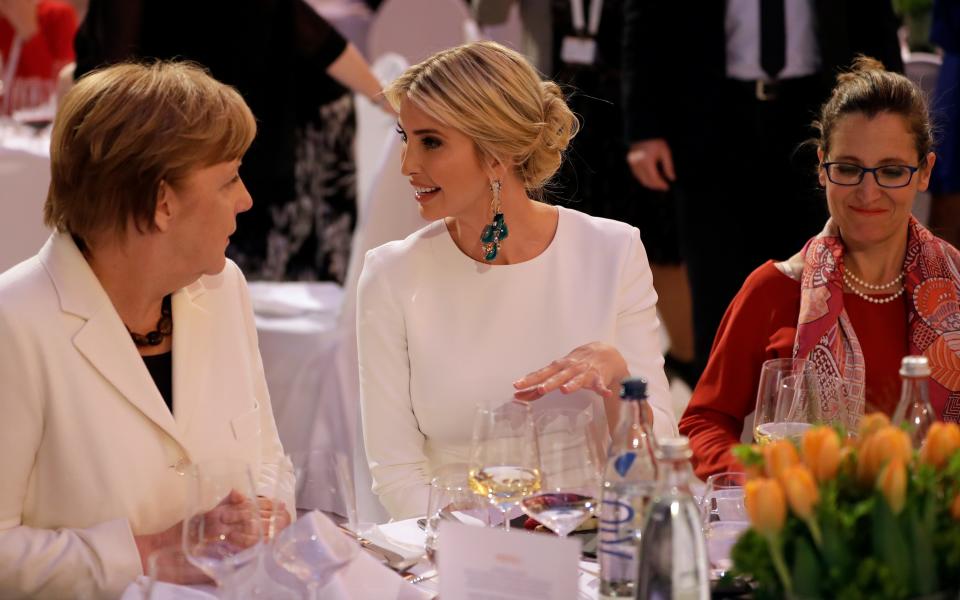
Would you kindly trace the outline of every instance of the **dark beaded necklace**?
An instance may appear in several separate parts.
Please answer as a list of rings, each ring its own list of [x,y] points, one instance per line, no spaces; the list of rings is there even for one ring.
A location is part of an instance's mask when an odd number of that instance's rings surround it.
[[[150,346],[156,346],[162,343],[164,338],[171,335],[173,327],[171,308],[171,296],[168,294],[163,298],[161,308],[161,316],[157,323],[156,329],[143,335],[130,331],[128,326],[127,329],[137,347]]]

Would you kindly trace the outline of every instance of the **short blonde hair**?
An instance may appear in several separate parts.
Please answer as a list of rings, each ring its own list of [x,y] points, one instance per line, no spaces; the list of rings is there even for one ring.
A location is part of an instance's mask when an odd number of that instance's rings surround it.
[[[384,94],[398,112],[402,101],[407,98],[425,112],[445,125],[462,132],[473,140],[482,155],[498,159],[513,167],[527,190],[539,193],[558,170],[570,141],[579,129],[579,123],[567,105],[557,83],[542,80],[536,71],[522,55],[494,42],[480,41],[442,51],[411,67],[387,87]]]
[[[241,158],[255,138],[256,124],[250,109],[236,90],[215,80],[200,66],[186,62],[159,61],[148,64],[122,63],[91,72],[83,78],[62,98],[53,128],[51,144],[51,181],[44,209],[45,224],[84,240],[93,234],[110,233],[123,237],[131,220],[139,232],[152,230],[160,182],[174,185],[194,169]]]

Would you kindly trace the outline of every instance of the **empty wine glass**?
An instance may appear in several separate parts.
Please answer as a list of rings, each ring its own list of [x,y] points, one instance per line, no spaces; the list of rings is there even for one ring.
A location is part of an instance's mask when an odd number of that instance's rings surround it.
[[[187,471],[187,513],[183,523],[182,550],[189,561],[217,583],[221,596],[231,596],[239,583],[238,576],[254,569],[244,569],[257,561],[262,535],[262,524],[255,500],[256,496],[251,467],[242,461],[226,459],[217,459],[194,464]]]
[[[536,431],[530,406],[525,403],[511,401],[498,406],[478,406],[475,412],[469,471],[469,483],[474,492],[486,498],[500,510],[503,518],[503,529],[510,530],[509,515],[511,509],[519,505],[522,500],[538,492],[540,488],[540,467]]]
[[[744,487],[746,479],[744,472],[721,472],[708,477],[701,502],[704,535],[706,540],[708,558],[714,576],[719,577],[732,567],[731,549],[743,531],[750,528],[744,505]]]
[[[521,506],[525,513],[563,538],[594,514],[598,504],[597,499],[601,487],[603,466],[600,436],[591,413],[586,410],[547,410],[536,420],[541,469],[541,484],[539,493],[523,499]]]
[[[429,491],[425,525],[425,553],[429,561],[436,567],[440,523],[445,520],[489,525],[489,502],[474,493],[469,484],[467,464],[449,464],[438,469],[431,481]]]
[[[765,361],[762,366],[758,386],[756,408],[754,418],[754,438],[758,443],[763,444],[786,436],[784,429],[790,427],[783,425],[782,414],[777,415],[777,408],[781,393],[781,384],[784,377],[813,374],[813,364],[806,359],[798,358],[779,358]]]
[[[362,521],[358,519],[357,499],[353,475],[353,465],[349,455],[331,445],[319,445],[308,450],[292,452],[288,455],[296,478],[296,500],[298,513],[314,510],[319,510],[336,523],[351,531],[359,537],[370,531],[376,524]]]

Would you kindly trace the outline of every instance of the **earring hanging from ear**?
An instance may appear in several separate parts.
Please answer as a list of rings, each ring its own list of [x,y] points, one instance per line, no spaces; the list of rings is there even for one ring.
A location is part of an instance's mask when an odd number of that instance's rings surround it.
[[[508,237],[509,231],[503,217],[500,198],[501,184],[501,180],[495,180],[491,182],[492,198],[491,207],[493,215],[493,219],[492,223],[485,226],[482,232],[480,240],[486,262],[491,262],[495,260],[499,252],[501,241]]]

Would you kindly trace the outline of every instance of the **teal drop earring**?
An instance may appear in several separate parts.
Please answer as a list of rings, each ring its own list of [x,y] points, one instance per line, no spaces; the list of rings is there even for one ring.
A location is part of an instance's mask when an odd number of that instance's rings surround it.
[[[493,219],[492,223],[485,226],[482,232],[480,240],[484,254],[484,261],[489,262],[494,261],[498,255],[501,241],[508,237],[509,231],[501,211],[501,203],[500,198],[501,184],[500,180],[491,181],[492,199],[491,206],[493,214]]]

